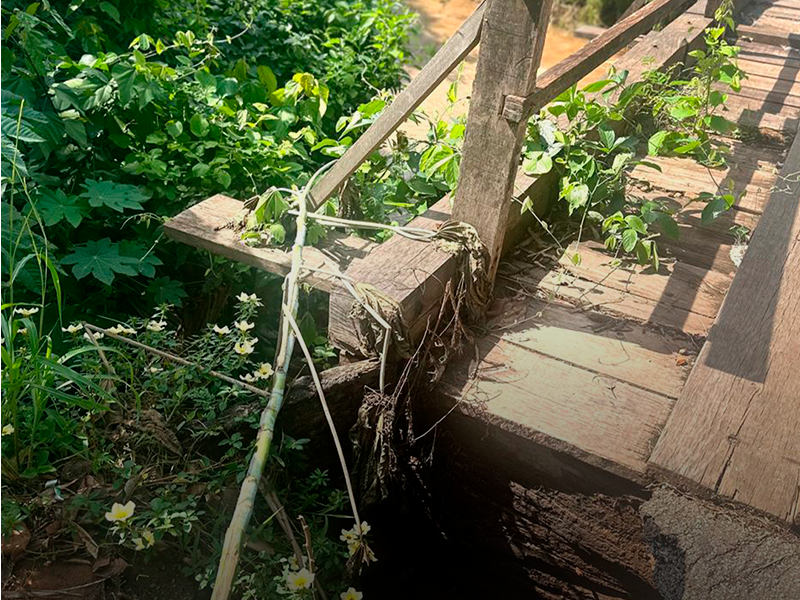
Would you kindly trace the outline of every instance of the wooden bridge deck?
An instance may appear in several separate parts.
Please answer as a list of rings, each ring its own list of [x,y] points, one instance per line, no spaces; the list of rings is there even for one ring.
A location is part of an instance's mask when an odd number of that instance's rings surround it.
[[[730,95],[729,117],[768,134],[746,142],[731,139],[728,168],[709,170],[687,159],[659,158],[662,174],[646,168],[634,172],[633,192],[649,198],[666,197],[678,213],[680,240],[666,244],[668,256],[658,273],[629,264],[612,267],[612,257],[595,242],[580,243],[581,266],[574,266],[566,255],[549,262],[539,243],[519,246],[500,265],[497,296],[489,314],[495,316],[475,348],[449,369],[439,394],[447,407],[456,404],[461,412],[613,472],[643,481],[654,475],[737,500],[792,524],[800,511],[800,293],[800,138],[797,134],[800,107],[800,0],[753,4],[745,11],[746,34],[740,38],[742,66],[750,74],[740,93]],[[726,190],[730,182],[742,196],[732,210],[708,226],[699,223],[703,204],[689,202],[703,191]],[[741,251],[730,228],[736,224],[755,231],[748,252],[737,269]]]

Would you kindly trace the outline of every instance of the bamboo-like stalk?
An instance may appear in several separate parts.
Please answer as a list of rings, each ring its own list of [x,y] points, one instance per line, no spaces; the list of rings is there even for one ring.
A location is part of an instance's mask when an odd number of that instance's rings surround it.
[[[276,362],[272,388],[268,404],[261,416],[253,455],[241,487],[235,510],[225,537],[219,567],[212,594],[211,600],[225,600],[229,598],[235,576],[244,535],[251,517],[256,496],[272,442],[276,420],[283,404],[285,388],[290,360],[294,349],[295,336],[288,320],[282,317],[281,322],[282,335]],[[284,286],[284,303],[289,307],[291,316],[296,317],[299,304],[299,288],[298,281],[302,267],[302,255],[307,229],[307,195],[319,174],[333,163],[329,163],[318,170],[310,179],[299,198],[296,222],[297,231],[292,251],[292,265]]]

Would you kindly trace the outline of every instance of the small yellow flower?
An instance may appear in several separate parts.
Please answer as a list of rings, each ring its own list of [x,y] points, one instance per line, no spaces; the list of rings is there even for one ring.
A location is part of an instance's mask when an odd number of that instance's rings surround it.
[[[134,542],[135,546],[135,550],[138,551],[145,549],[146,547],[141,538],[137,537],[136,537],[131,540]]]
[[[366,536],[369,532],[371,530],[371,526],[365,521],[362,521],[360,525],[360,532],[362,536]],[[357,531],[358,527],[358,526],[354,527]]]
[[[268,379],[274,372],[271,363],[262,363],[257,371],[253,372],[256,379]]]
[[[352,542],[357,540],[357,534],[352,530],[345,530],[343,529],[339,539],[346,542],[349,544]]]
[[[83,330],[83,326],[82,325],[78,323],[79,324],[72,324],[65,328],[61,327],[63,332],[67,332],[74,335],[78,333]]]
[[[236,296],[237,300],[243,303],[247,303],[258,304],[260,305],[259,299],[255,293],[249,295],[245,292],[241,292],[240,294]]]
[[[299,570],[300,566],[298,560],[296,556],[290,556],[288,559],[288,564],[291,570]]]
[[[241,376],[239,378],[248,383],[253,383],[257,381],[257,378],[253,375],[249,373],[246,374]]]
[[[14,425],[8,424],[2,427],[2,435],[4,436],[13,434],[15,430],[13,426]]]
[[[114,503],[112,506],[110,511],[105,513],[106,520],[113,522],[124,522],[133,515],[135,507],[135,503],[130,500],[127,504],[123,505],[119,503]]]
[[[363,593],[355,590],[352,586],[347,591],[340,594],[341,600],[362,600],[363,596]]]
[[[290,572],[287,576],[287,583],[288,589],[293,591],[310,588],[314,580],[314,575],[308,569],[304,568],[294,572]]]
[[[245,320],[234,323],[236,328],[240,330],[243,334],[250,330],[254,328],[254,324],[250,323]]]
[[[99,340],[103,338],[105,334],[101,332],[92,332],[92,334],[95,340]],[[86,340],[91,342],[92,341],[92,337],[90,336],[88,332],[83,334],[83,336]]]
[[[147,330],[155,332],[161,332],[166,328],[167,324],[165,321],[161,320],[160,321],[150,320],[146,326]]]
[[[234,347],[234,350],[237,354],[245,356],[250,354],[254,351],[254,347],[250,340],[247,340],[243,342],[237,342]]]
[[[155,541],[154,535],[151,530],[146,530],[142,532],[142,537],[146,543],[146,545],[148,548],[154,545]]]
[[[39,308],[15,308],[13,312],[16,314],[20,314],[23,317],[29,317],[39,312]]]
[[[156,366],[152,366],[148,368],[148,369],[151,374],[155,374],[160,372],[164,369]]]
[[[27,328],[23,328],[20,328],[17,330],[19,334],[26,335],[28,334]]]
[[[221,336],[226,335],[230,333],[230,329],[228,326],[220,327],[218,325],[214,325],[213,330],[216,333]]]

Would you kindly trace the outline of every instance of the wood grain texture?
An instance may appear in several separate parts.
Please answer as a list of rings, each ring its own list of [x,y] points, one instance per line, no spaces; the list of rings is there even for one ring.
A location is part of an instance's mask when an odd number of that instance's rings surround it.
[[[682,12],[693,0],[656,0],[622,19],[570,56],[549,69],[539,77],[535,90],[525,98],[523,114],[526,118],[583,78],[639,36],[648,33],[656,23],[670,21]]]
[[[468,115],[458,187],[456,191],[453,218],[473,225],[488,248],[492,259],[489,272],[493,279],[503,245],[513,188],[520,158],[522,140],[526,130],[526,122],[511,123],[501,116],[505,98],[509,95],[526,97],[534,88],[553,0],[492,0],[485,14],[475,81]]]
[[[741,36],[755,42],[776,46],[788,46],[796,49],[800,49],[800,32],[796,31],[791,32],[782,30],[777,27],[771,27],[766,24],[758,23],[753,25],[741,25],[737,27],[737,33]]]
[[[651,458],[652,467],[660,473],[734,499],[774,515],[788,523],[796,522],[800,509],[800,371],[797,362],[800,352],[800,137],[796,137],[787,157],[775,190],[756,230],[744,260],[694,369]]]
[[[469,356],[449,367],[439,391],[458,403],[460,411],[549,447],[574,455],[591,464],[642,473],[651,450],[652,441],[667,418],[673,402],[668,398],[557,360],[503,340],[496,342],[484,339],[476,343],[480,357],[476,371],[473,365],[474,356]]]
[[[655,311],[671,312],[676,309],[680,309],[713,319],[717,314],[730,283],[730,276],[712,271],[707,271],[680,262],[669,265],[662,264],[659,274],[652,273],[652,269],[624,263],[615,269],[611,264],[613,257],[603,250],[600,244],[594,242],[582,243],[577,253],[582,257],[579,265],[574,265],[568,256],[575,253],[575,244],[568,247],[568,253],[561,260],[561,265],[569,272],[587,281],[601,283],[607,287],[656,302]]]
[[[240,234],[224,226],[241,214],[243,202],[218,194],[191,207],[164,223],[164,231],[171,239],[280,275],[288,274],[291,264],[291,253],[287,248],[251,247],[241,241]],[[317,247],[305,247],[303,254],[305,264],[314,268],[341,271],[369,254],[377,244],[364,239],[333,232]],[[334,282],[330,276],[311,272],[304,282],[329,292]]]
[[[318,207],[355,172],[358,167],[391,135],[466,56],[477,46],[481,36],[481,29],[486,3],[481,3],[474,12],[426,64],[420,72],[371,125],[320,180],[311,192],[310,206],[313,211]]]
[[[688,376],[689,362],[677,360],[681,351],[692,350],[693,344],[687,337],[670,332],[661,331],[635,322],[618,319],[603,314],[580,310],[569,304],[556,300],[547,302],[525,297],[509,297],[496,300],[489,312],[499,315],[487,325],[490,339],[519,346],[545,356],[673,398],[677,398]]]

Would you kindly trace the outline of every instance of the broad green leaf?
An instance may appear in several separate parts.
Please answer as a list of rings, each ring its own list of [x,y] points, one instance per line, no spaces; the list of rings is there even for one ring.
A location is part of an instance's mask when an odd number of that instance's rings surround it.
[[[197,177],[204,177],[209,170],[210,170],[210,166],[204,163],[196,163],[192,168],[192,174]]]
[[[632,229],[625,229],[622,234],[622,240],[621,238],[623,249],[627,252],[632,252],[635,248],[639,239],[639,236],[636,230]]]
[[[720,215],[728,210],[729,206],[725,198],[720,196],[716,196],[708,202],[704,209],[703,208],[701,219],[703,224],[707,224],[715,220]]]
[[[580,183],[582,184],[572,184],[569,188],[566,194],[566,198],[569,204],[569,210],[570,214],[578,208],[583,206],[588,202],[589,190],[588,185]]]
[[[606,127],[602,126],[598,128],[599,137],[605,149],[610,149],[614,148],[614,143],[616,139],[616,135],[613,129]]]
[[[83,184],[85,190],[80,196],[86,198],[91,206],[95,207],[106,206],[120,213],[126,208],[137,210],[143,210],[141,202],[148,200],[151,196],[150,192],[141,187],[127,184],[120,184],[110,181],[99,181],[88,179]]]
[[[690,152],[694,150],[702,143],[698,140],[693,140],[676,148],[675,147],[674,152],[678,154],[685,154]]]
[[[209,124],[207,119],[203,116],[197,113],[191,117],[190,122],[190,129],[194,135],[201,138],[206,136],[209,130]]]
[[[613,80],[609,79],[604,79],[592,83],[584,87],[582,91],[586,93],[593,93],[601,91],[614,82]]]
[[[524,173],[531,175],[541,175],[549,172],[553,166],[552,160],[548,153],[543,151],[536,151],[529,154],[523,161],[522,165]]]
[[[630,229],[632,229],[642,235],[647,235],[647,228],[645,224],[639,216],[633,215],[629,215],[625,217],[625,221]]]
[[[257,66],[257,73],[259,81],[265,86],[269,93],[274,92],[277,88],[277,80],[275,75],[271,68],[265,65]]]
[[[80,246],[76,246],[73,252],[61,259],[61,264],[73,264],[72,273],[79,280],[90,274],[106,285],[111,285],[115,278],[115,273],[133,276],[137,274],[136,263],[135,259],[121,255],[119,245],[110,241],[109,237],[98,241],[92,241]]]
[[[170,120],[172,121],[167,122],[166,127],[167,131],[171,136],[176,137],[180,136],[183,131],[183,125],[181,121],[174,121]]]
[[[681,121],[687,118],[697,116],[697,109],[685,103],[680,103],[670,108],[669,112],[672,117],[679,121]]]
[[[154,305],[160,305],[165,303],[177,306],[182,306],[183,299],[189,297],[185,291],[181,282],[167,277],[159,277],[150,282],[147,288],[147,292],[151,299]]]
[[[155,267],[163,265],[163,262],[155,255],[151,249],[137,241],[126,240],[119,243],[120,254],[135,260],[135,266],[139,274],[152,279],[156,274]]]
[[[105,13],[111,17],[115,22],[120,23],[120,14],[118,10],[115,6],[108,2],[106,1],[100,3],[100,9]]]
[[[657,222],[664,234],[671,239],[679,239],[679,228],[677,223],[671,215],[661,213],[658,217]]]
[[[217,181],[226,189],[231,185],[232,180],[230,175],[227,171],[223,170],[217,170],[214,175]]]
[[[633,156],[629,153],[620,153],[615,155],[612,165],[612,171],[616,174],[620,173],[625,167]]]
[[[648,141],[648,154],[656,157],[659,153],[668,134],[668,131],[662,130],[657,132],[650,137]]]
[[[88,207],[75,195],[67,195],[60,189],[53,191],[46,188],[39,188],[36,203],[36,208],[41,215],[45,225],[52,226],[60,222],[65,219],[74,227],[78,227],[86,214],[88,213]]]

